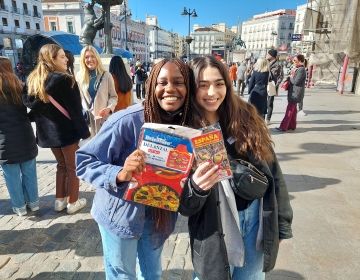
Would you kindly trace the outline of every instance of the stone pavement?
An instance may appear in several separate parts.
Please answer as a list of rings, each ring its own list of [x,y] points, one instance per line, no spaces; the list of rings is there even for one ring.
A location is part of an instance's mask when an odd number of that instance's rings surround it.
[[[282,119],[286,105],[286,97],[283,92],[276,98],[273,122],[270,126],[275,144],[275,149],[279,159],[287,182],[294,211],[293,239],[284,241],[281,245],[276,268],[266,276],[268,280],[297,279],[330,279],[343,280],[360,279],[360,267],[358,263],[360,256],[360,193],[358,189],[360,178],[360,97],[351,94],[339,95],[332,89],[317,89],[308,90],[305,97],[304,109],[309,115],[298,118],[298,128],[292,133],[277,133],[272,130]],[[0,279],[104,279],[101,242],[97,227],[89,213],[91,203],[79,213],[70,216],[63,213],[56,213],[53,209],[55,185],[55,162],[47,149],[39,149],[38,166],[39,189],[41,198],[41,211],[21,218],[11,213],[7,190],[0,174]],[[163,279],[191,280],[192,267],[189,250],[186,219],[182,217],[177,223],[176,230],[165,244],[163,255]],[[83,183],[81,187],[81,196],[87,198],[90,203],[94,193],[93,188]]]

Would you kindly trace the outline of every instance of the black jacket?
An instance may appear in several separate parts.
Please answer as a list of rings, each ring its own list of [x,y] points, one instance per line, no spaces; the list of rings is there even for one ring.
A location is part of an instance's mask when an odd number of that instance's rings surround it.
[[[8,163],[9,164],[21,163],[32,159],[36,157],[38,153],[38,151],[33,130],[27,115],[26,107],[22,105],[9,104],[5,102],[0,102],[0,164]]]
[[[249,103],[250,103],[256,107],[260,115],[262,116],[266,114],[267,106],[267,87],[269,76],[269,72],[261,72],[253,71],[253,73],[250,79],[248,87],[249,93],[250,94],[249,99]]]
[[[46,103],[35,97],[28,94],[27,87],[24,87],[23,96],[23,101],[25,105],[31,109],[30,116],[31,120],[36,122],[36,130],[37,142],[40,147],[49,148],[64,147],[77,142],[81,139],[89,138],[90,134],[89,130],[82,113],[82,109],[80,93],[76,83],[72,86],[73,81],[69,76],[62,73],[53,72],[49,74],[45,82],[46,93],[54,98],[61,106],[67,110],[71,118],[71,121],[50,102]]]
[[[179,211],[182,215],[189,216],[189,221],[188,221],[193,264],[195,272],[198,274],[201,280],[222,280],[231,279],[229,270],[229,266],[220,217],[219,196],[217,187],[214,187],[211,191],[206,194],[196,192],[189,182],[184,189],[181,200]],[[292,211],[286,186],[280,167],[276,159],[270,164],[257,161],[249,154],[249,161],[255,165],[258,169],[265,173],[268,178],[270,184],[263,198],[263,244],[264,260],[263,271],[268,272],[275,266],[279,245],[279,239],[287,239],[292,237],[291,225],[292,219]]]

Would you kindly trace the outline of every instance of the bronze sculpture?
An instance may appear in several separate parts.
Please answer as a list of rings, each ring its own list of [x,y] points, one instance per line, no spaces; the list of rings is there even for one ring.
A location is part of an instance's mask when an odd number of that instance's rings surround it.
[[[88,45],[93,45],[93,41],[96,35],[97,31],[103,28],[104,28],[105,18],[105,14],[103,9],[102,15],[98,18],[96,16],[94,9],[95,2],[96,1],[92,0],[91,3],[86,3],[84,6],[84,24],[81,31],[80,36],[80,42],[83,46]]]

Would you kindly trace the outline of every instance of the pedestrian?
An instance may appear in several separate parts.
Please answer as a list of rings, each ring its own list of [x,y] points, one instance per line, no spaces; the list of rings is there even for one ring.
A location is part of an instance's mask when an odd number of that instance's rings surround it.
[[[300,116],[304,116],[308,115],[303,111],[303,105],[304,95],[306,94],[303,94],[299,103],[298,104],[298,113],[296,113]],[[309,87],[309,74],[308,61],[306,58],[304,61],[304,67],[306,71],[306,77],[305,84],[305,88],[308,87]]]
[[[79,198],[79,180],[76,176],[75,171],[75,152],[78,148],[79,140],[87,138],[90,136],[89,130],[82,113],[80,92],[74,77],[67,72],[67,58],[63,49],[55,44],[47,44],[42,46],[39,52],[37,65],[28,77],[27,86],[23,91],[23,101],[26,106],[31,109],[30,114],[31,119],[35,121],[36,125],[37,143],[41,148],[50,148],[57,162],[56,179],[56,190],[55,211],[60,211],[67,209],[67,214],[72,214],[80,210],[86,206],[86,198]]]
[[[142,125],[146,122],[181,125],[189,125],[191,114],[189,107],[190,83],[190,74],[188,66],[182,60],[174,58],[175,59],[164,59],[153,66],[146,84],[146,90],[147,94],[145,100],[116,113],[104,124],[100,132],[89,142],[77,151],[77,173],[80,178],[96,187],[91,213],[98,225],[101,235],[103,248],[106,279],[137,279],[160,280],[162,271],[161,266],[161,254],[164,243],[174,229],[177,213],[124,200],[123,195],[134,172],[141,172],[144,167],[144,153],[136,147],[138,142]],[[136,262],[137,258],[142,272],[136,271]]]
[[[246,84],[245,78],[246,74],[246,62],[242,62],[237,69],[237,93],[240,94],[241,97],[242,95],[243,97]],[[241,86],[241,90],[240,88]]]
[[[0,57],[0,154],[0,165],[3,171],[5,181],[10,197],[13,212],[20,216],[27,215],[27,207],[32,211],[39,211],[39,201],[36,167],[36,157],[38,153],[34,134],[28,117],[26,108],[22,103],[22,91],[23,85],[14,72],[10,60],[5,57]]]
[[[145,98],[145,92],[144,88],[146,77],[146,73],[141,62],[139,60],[137,63],[136,61],[135,76],[136,90],[136,94],[137,98],[141,100],[143,98]]]
[[[133,84],[131,79],[126,70],[125,65],[121,57],[117,56],[113,56],[110,61],[109,70],[113,77],[116,91],[118,96],[117,103],[115,107],[114,112],[119,110],[124,109],[131,105],[132,99],[132,86]]]
[[[135,68],[133,63],[131,63],[130,66],[130,70],[132,82],[134,85],[135,72]]]
[[[253,72],[249,81],[248,89],[250,96],[248,102],[255,106],[259,114],[265,119],[266,112],[267,108],[267,86],[269,78],[269,66],[267,60],[263,58],[259,58],[254,66]]]
[[[22,62],[18,62],[16,65],[15,69],[15,73],[20,81],[24,83],[26,82],[26,78],[25,73],[24,66]]]
[[[276,97],[278,94],[279,87],[282,81],[284,76],[283,69],[282,65],[279,62],[277,58],[277,50],[273,49],[270,49],[267,54],[266,57],[269,63],[269,67],[270,73],[269,81],[275,81]],[[273,111],[273,107],[275,96],[268,96],[267,99],[267,111],[266,122],[268,125],[271,123],[271,119]]]
[[[71,54],[73,53],[67,50],[64,50],[66,56],[68,60],[67,63],[68,72],[72,75],[74,76],[75,75],[74,70],[74,65],[75,59],[73,54]]]
[[[297,104],[303,99],[305,90],[306,72],[304,65],[305,59],[303,55],[299,54],[293,58],[294,68],[290,71],[290,76],[285,79],[289,82],[287,98],[288,98],[288,103],[285,115],[279,127],[275,129],[279,131],[295,130],[296,128]]]
[[[292,219],[292,211],[284,178],[272,147],[272,142],[267,128],[265,124],[252,106],[233,94],[232,84],[227,72],[223,65],[211,56],[195,58],[191,66],[194,72],[196,87],[196,95],[190,100],[194,108],[194,127],[217,124],[221,127],[227,152],[229,158],[240,158],[249,162],[266,175],[268,182],[264,187],[253,189],[245,196],[241,190],[241,186],[237,188],[233,187],[239,182],[226,180],[214,184],[218,176],[216,165],[209,171],[203,171],[209,168],[208,164],[200,165],[190,178],[189,183],[185,185],[179,210],[182,215],[189,216],[188,222],[191,248],[195,279],[204,280],[214,280],[265,279],[265,273],[273,269],[276,261],[280,240],[292,237],[291,227]]]
[[[231,66],[229,68],[229,72],[230,78],[234,86],[236,87],[237,75],[237,70],[236,63],[231,63]]]
[[[100,56],[97,51],[93,46],[88,45],[83,48],[80,54],[80,69],[76,76],[76,79],[79,86],[82,99],[82,104],[85,111],[87,120],[90,126],[91,136],[94,136],[100,129],[102,125],[113,112],[117,103],[118,96],[115,90],[114,80],[111,74],[107,71],[105,69],[102,63]]]

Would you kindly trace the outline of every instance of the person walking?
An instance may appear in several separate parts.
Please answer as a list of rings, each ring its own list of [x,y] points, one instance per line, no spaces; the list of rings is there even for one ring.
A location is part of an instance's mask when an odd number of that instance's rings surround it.
[[[251,163],[266,176],[268,183],[249,187],[246,191],[244,185],[234,179],[226,179],[216,184],[218,174],[217,165],[211,166],[207,163],[200,165],[191,176],[183,191],[179,210],[181,214],[189,217],[188,223],[195,280],[239,280],[248,279],[265,280],[265,272],[270,271],[275,265],[280,241],[292,237],[291,225],[292,221],[292,211],[284,178],[272,147],[272,141],[265,123],[257,113],[254,107],[233,94],[232,84],[227,72],[223,65],[212,56],[194,58],[191,67],[195,76],[196,94],[191,99],[194,109],[194,128],[219,124],[223,133],[227,154],[230,159],[242,159]]]
[[[298,107],[298,113],[296,113],[300,116],[304,116],[308,115],[303,111],[303,105],[304,95],[306,94],[303,94],[300,101],[299,100]],[[308,86],[309,82],[309,74],[308,61],[306,58],[304,61],[304,67],[306,71],[306,77],[305,84],[305,88],[310,87]]]
[[[244,95],[244,91],[246,86],[246,68],[246,63],[245,61],[241,63],[237,69],[237,95],[238,93],[241,97],[242,96]],[[240,88],[241,86],[241,90]]]
[[[103,248],[106,279],[125,279],[134,280],[138,279],[155,280],[160,280],[162,272],[161,263],[161,254],[164,243],[174,229],[177,213],[160,209],[129,201],[123,200],[123,195],[132,177],[133,173],[142,171],[144,167],[144,152],[136,148],[139,139],[141,128],[144,122],[180,125],[189,125],[192,111],[190,107],[190,71],[187,65],[179,59],[164,59],[153,66],[146,85],[147,94],[145,100],[116,113],[104,124],[100,132],[90,141],[77,151],[77,173],[80,178],[96,187],[91,213],[98,225],[101,236]],[[136,263],[138,258],[141,271],[137,271]]]
[[[237,83],[236,84],[237,78],[237,70],[236,63],[231,63],[230,67],[229,68],[229,72],[230,78],[234,86],[236,87]]]
[[[265,119],[266,112],[267,108],[267,85],[269,78],[269,66],[267,60],[263,58],[259,58],[255,64],[253,70],[253,72],[249,81],[248,90],[250,95],[248,102],[255,106],[259,114]]]
[[[79,86],[82,99],[82,104],[86,114],[90,126],[91,136],[93,137],[100,129],[102,125],[113,112],[117,103],[118,96],[115,90],[114,80],[111,74],[107,71],[105,69],[102,63],[100,56],[97,51],[93,46],[88,45],[81,50],[80,57],[80,69],[76,76],[76,79]]]
[[[269,63],[270,74],[269,81],[274,81],[275,83],[276,93],[276,97],[278,94],[278,90],[281,83],[284,77],[283,68],[281,64],[279,62],[277,58],[277,50],[273,49],[270,49],[267,54],[266,57]],[[275,96],[268,96],[267,99],[267,109],[266,122],[268,125],[271,124],[271,119],[273,111],[274,102]]]
[[[118,96],[117,103],[115,107],[114,112],[124,109],[131,105],[132,101],[132,86],[133,84],[131,78],[128,74],[125,67],[124,63],[121,57],[117,56],[113,56],[111,60],[110,59],[109,71],[112,75],[114,80],[115,88]]]
[[[27,207],[32,211],[39,211],[39,203],[38,188],[36,166],[36,157],[38,153],[34,134],[28,117],[26,108],[22,102],[22,92],[23,84],[14,73],[10,60],[5,57],[0,57],[0,164],[9,194],[13,212],[19,216],[23,216],[27,214]]]
[[[67,214],[72,214],[80,210],[86,206],[86,198],[79,198],[79,180],[75,173],[75,152],[78,148],[79,140],[88,138],[90,134],[88,127],[83,117],[81,103],[80,93],[74,77],[67,72],[67,58],[63,49],[55,44],[47,44],[42,46],[39,52],[37,65],[28,77],[27,84],[23,91],[23,102],[30,110],[30,118],[36,122],[36,130],[37,142],[40,147],[46,148],[50,148],[57,162],[56,177],[56,198],[54,207],[55,211],[61,211],[67,209]]]
[[[295,130],[296,128],[297,105],[303,98],[305,90],[306,72],[304,65],[305,59],[303,55],[299,54],[293,58],[294,67],[291,71],[290,75],[287,79],[289,82],[287,98],[288,98],[288,104],[286,110],[285,115],[280,125],[281,126],[275,129],[279,131]]]
[[[136,64],[135,73],[136,92],[137,99],[141,100],[141,99],[145,97],[144,90],[145,80],[146,74],[145,70],[142,65],[140,61],[139,60]],[[143,93],[143,97],[142,95]]]

